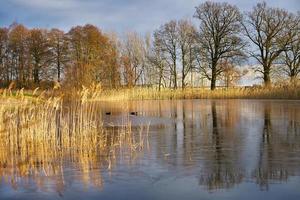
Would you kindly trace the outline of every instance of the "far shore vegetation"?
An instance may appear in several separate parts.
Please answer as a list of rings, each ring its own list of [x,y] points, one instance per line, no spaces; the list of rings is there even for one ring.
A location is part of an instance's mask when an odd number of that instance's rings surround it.
[[[72,101],[84,98],[88,101],[113,101],[136,100],[168,100],[191,99],[281,99],[300,100],[300,85],[285,85],[273,87],[263,87],[259,86],[251,87],[235,87],[227,88],[221,87],[214,90],[211,90],[207,88],[191,88],[179,89],[163,88],[159,89],[154,87],[140,87],[128,88],[108,89],[104,89],[99,85],[95,85],[88,87],[84,87],[80,90],[76,89],[70,90],[61,89],[57,90],[57,89],[42,90],[38,88],[34,90],[14,90],[4,89],[0,90],[0,103],[6,103],[12,106],[19,103],[38,102],[42,100],[39,97],[49,98],[58,97],[66,101]],[[85,96],[82,96],[83,92]]]

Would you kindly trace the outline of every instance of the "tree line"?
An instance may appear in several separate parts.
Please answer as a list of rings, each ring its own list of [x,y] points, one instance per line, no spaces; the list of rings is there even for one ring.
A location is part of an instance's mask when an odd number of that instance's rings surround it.
[[[172,20],[162,25],[150,35],[142,36],[135,32],[129,32],[120,39],[114,33],[104,33],[97,27],[89,24],[72,28],[67,32],[57,29],[28,28],[21,24],[14,23],[8,27],[0,27],[0,87],[6,87],[13,81],[19,88],[50,87],[55,82],[71,87],[79,87],[101,82],[102,87],[115,88],[122,86],[132,87],[137,86],[151,86],[177,88],[184,88],[200,81],[196,76],[208,81],[213,91],[219,82],[226,86],[230,86],[237,82],[249,69],[237,67],[243,65],[250,57],[257,63],[255,71],[261,74],[265,86],[270,86],[273,72],[279,72],[293,82],[299,79],[300,67],[300,12],[293,13],[280,8],[269,7],[265,2],[259,3],[250,11],[243,13],[236,6],[226,3],[217,3],[208,1],[196,7],[193,17],[193,21],[186,19]]]

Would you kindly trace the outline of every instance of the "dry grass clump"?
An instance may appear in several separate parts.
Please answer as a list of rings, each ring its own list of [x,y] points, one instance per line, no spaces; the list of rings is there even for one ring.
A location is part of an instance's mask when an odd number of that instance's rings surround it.
[[[0,108],[0,176],[14,187],[16,187],[20,184],[21,180],[34,179],[39,186],[43,186],[42,180],[45,176],[54,178],[58,185],[63,186],[64,172],[63,166],[67,163],[80,171],[82,175],[82,182],[87,184],[92,183],[97,186],[101,186],[102,182],[99,174],[90,174],[94,168],[112,169],[116,160],[124,155],[129,156],[139,152],[143,147],[144,135],[141,131],[137,132],[132,131],[130,122],[114,129],[104,127],[100,109],[95,102],[88,101],[90,91],[82,90],[79,99],[65,102],[61,96],[47,98],[44,94],[31,99],[26,100],[22,91],[13,94],[8,91],[2,93],[1,99],[5,99],[6,103],[1,103]],[[11,107],[12,102],[16,103]],[[10,93],[7,98],[7,93]]]

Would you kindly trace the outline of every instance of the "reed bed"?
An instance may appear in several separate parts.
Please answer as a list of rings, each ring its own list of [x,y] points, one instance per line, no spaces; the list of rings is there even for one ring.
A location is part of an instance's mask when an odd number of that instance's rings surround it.
[[[266,88],[260,87],[262,88],[229,88],[217,89],[213,91],[208,89],[200,88],[187,88],[183,90],[179,89],[174,90],[172,89],[163,89],[159,90],[155,88],[136,88],[128,89],[108,90],[102,91],[100,95],[97,96],[97,100],[109,101],[132,100],[147,100],[180,99],[300,99],[300,87],[280,87]]]
[[[87,88],[78,93],[78,99],[65,101],[62,96],[48,97],[43,93],[33,98],[27,98],[22,91],[15,93],[8,91],[4,91],[0,97],[1,102],[0,109],[0,179],[10,183],[15,189],[23,182],[30,179],[34,179],[37,185],[41,187],[46,183],[44,177],[53,178],[57,183],[58,188],[64,187],[64,171],[63,166],[67,163],[80,171],[82,182],[87,184],[92,183],[96,186],[102,187],[101,173],[92,174],[92,169],[101,169],[112,170],[117,160],[124,156],[129,158],[134,157],[143,148],[146,135],[141,127],[140,131],[132,131],[130,120],[124,119],[125,123],[121,127],[108,128],[104,126],[100,108],[97,106],[97,102],[88,101],[88,95],[91,93]]]

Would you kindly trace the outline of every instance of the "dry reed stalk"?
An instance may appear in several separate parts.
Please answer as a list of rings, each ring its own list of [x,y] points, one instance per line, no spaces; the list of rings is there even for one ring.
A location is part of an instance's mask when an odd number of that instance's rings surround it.
[[[217,89],[211,92],[209,89],[197,88],[188,88],[183,90],[181,89],[174,90],[165,88],[160,91],[155,88],[135,88],[129,89],[109,90],[105,90],[101,92],[94,98],[88,99],[91,101],[111,101],[134,100],[151,100],[174,99],[300,99],[300,87],[274,87],[272,88],[239,88]]]
[[[142,148],[144,137],[140,132],[136,134],[132,132],[130,121],[121,127],[111,130],[104,127],[100,109],[95,102],[89,100],[91,92],[85,88],[79,93],[80,99],[76,100],[70,101],[65,105],[64,99],[60,96],[47,98],[42,93],[34,99],[26,100],[22,90],[18,91],[14,94],[10,91],[3,91],[1,99],[6,98],[7,104],[0,104],[0,177],[11,183],[14,188],[19,184],[20,177],[24,180],[32,178],[42,187],[41,176],[56,176],[61,177],[60,185],[63,185],[63,168],[64,162],[68,162],[73,163],[75,168],[79,168],[83,175],[82,180],[87,183],[92,182],[99,186],[102,186],[102,180],[94,179],[90,176],[86,177],[89,172],[94,168],[102,167],[112,169],[116,160],[120,156],[126,152],[131,155],[137,153]],[[9,105],[11,101],[18,102],[13,106]],[[102,178],[99,174],[96,178]]]

